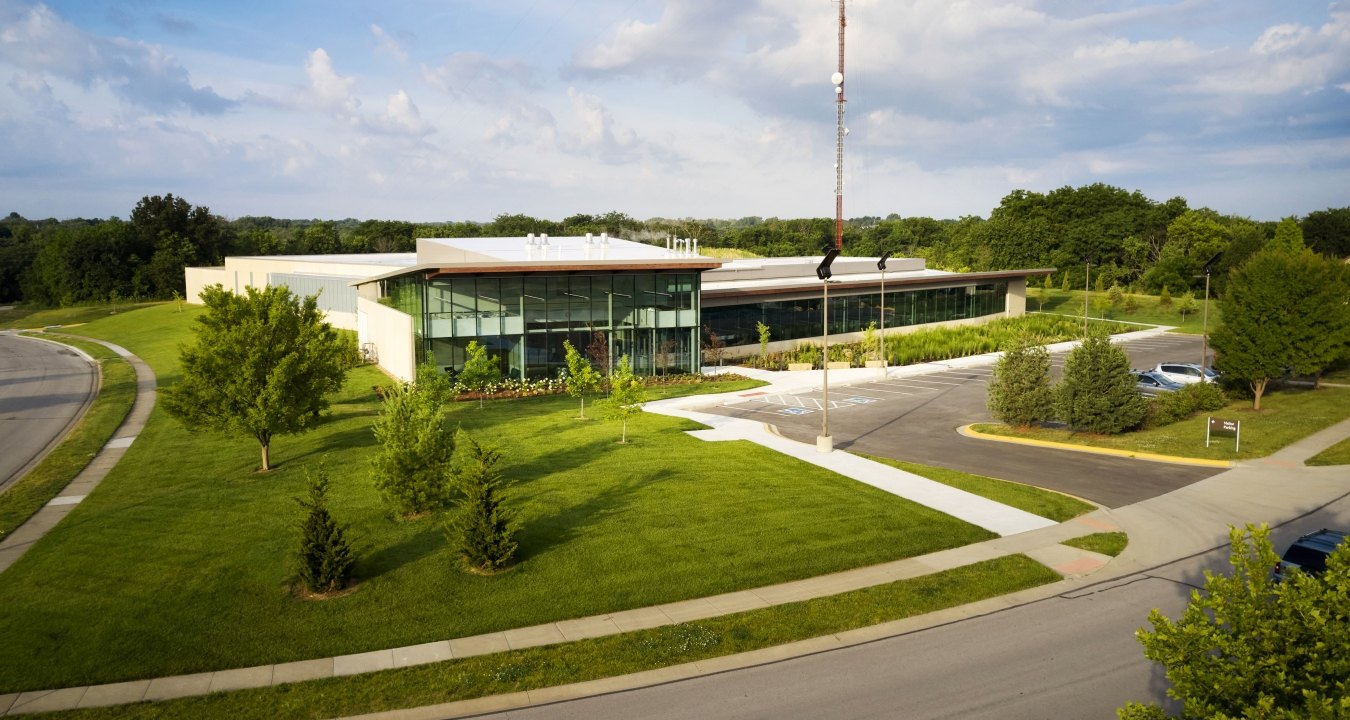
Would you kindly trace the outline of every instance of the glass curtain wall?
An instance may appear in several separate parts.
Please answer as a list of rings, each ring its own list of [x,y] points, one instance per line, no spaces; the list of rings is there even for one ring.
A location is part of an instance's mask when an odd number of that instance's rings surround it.
[[[602,357],[611,370],[625,354],[638,374],[693,372],[698,371],[699,274],[654,272],[581,275],[471,276],[431,279],[409,276],[385,281],[385,293],[392,305],[422,321],[418,327],[418,363],[431,356],[436,364],[453,372],[463,367],[468,342],[476,340],[498,358],[503,376],[521,378],[553,377],[566,366],[564,340],[599,362]]]
[[[821,337],[822,332],[821,297],[807,299],[761,302],[703,309],[704,322],[730,346],[756,344],[758,340],[756,324],[762,322],[770,327],[772,341]],[[1006,308],[1007,282],[997,282],[981,285],[885,292],[886,328],[980,317],[1004,312]],[[830,296],[829,334],[859,332],[874,322],[881,326],[880,293],[859,295]]]

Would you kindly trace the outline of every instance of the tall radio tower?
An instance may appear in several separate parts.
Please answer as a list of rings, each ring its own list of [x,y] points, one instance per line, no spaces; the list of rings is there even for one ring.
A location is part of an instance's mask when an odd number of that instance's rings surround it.
[[[845,103],[844,84],[845,36],[845,0],[838,0],[839,7],[838,30],[838,70],[831,76],[836,97],[837,114],[836,161],[836,199],[835,250],[842,250],[843,216],[843,184],[844,170],[843,161],[845,129],[844,120]]]

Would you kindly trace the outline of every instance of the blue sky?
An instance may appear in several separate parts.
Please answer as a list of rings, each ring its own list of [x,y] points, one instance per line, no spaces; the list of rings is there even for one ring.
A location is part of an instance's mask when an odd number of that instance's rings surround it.
[[[0,210],[30,217],[126,216],[141,196],[173,192],[225,216],[483,221],[516,212],[548,218],[616,210],[638,217],[832,217],[837,5],[829,0],[540,0],[364,2],[328,1],[0,0]],[[1223,0],[1125,1],[858,0],[849,2],[845,215],[985,216],[1009,192],[1102,182],[1258,220],[1350,205],[1350,0]]]

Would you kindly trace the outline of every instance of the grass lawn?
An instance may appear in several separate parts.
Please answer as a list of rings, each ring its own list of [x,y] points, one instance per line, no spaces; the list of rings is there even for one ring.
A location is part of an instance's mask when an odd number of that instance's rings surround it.
[[[353,371],[330,411],[309,434],[276,438],[271,448],[277,470],[257,475],[258,447],[251,439],[189,434],[157,408],[134,446],[94,493],[6,573],[0,587],[0,692],[87,684],[329,656],[444,639],[771,584],[950,548],[993,537],[987,531],[747,442],[707,443],[684,434],[695,423],[646,413],[629,420],[629,445],[618,445],[619,423],[575,420],[576,402],[567,396],[453,405],[450,423],[504,449],[509,502],[522,524],[517,565],[508,573],[486,579],[459,571],[443,538],[440,518],[392,521],[366,474],[377,404],[370,387],[387,379],[369,366]],[[346,596],[320,602],[300,600],[292,594],[292,563],[305,471],[325,461],[332,477],[329,506],[358,548],[357,588]],[[101,319],[71,331],[114,340],[153,366],[163,385],[174,381],[177,350],[199,308],[180,312],[166,304]]]
[[[1058,522],[1062,522],[1095,510],[1096,506],[1068,495],[1024,484],[987,477],[944,468],[930,466],[871,455],[862,455],[872,460],[897,468]]]
[[[1128,544],[1128,537],[1126,533],[1120,532],[1106,532],[1088,535],[1063,541],[1062,544],[1114,557],[1119,555]]]
[[[0,329],[39,329],[49,326],[85,323],[140,308],[149,307],[159,303],[119,303],[114,314],[112,305],[95,305],[45,309],[30,305],[17,305],[8,310],[0,311]]]
[[[188,717],[198,719],[261,720],[328,717],[426,705],[527,690],[642,671],[753,650],[895,620],[1058,581],[1059,575],[1022,555],[1013,555],[925,576],[828,597],[683,624],[533,649],[482,656],[383,672],[177,700],[56,713],[44,717],[77,720]]]
[[[1173,298],[1173,308],[1158,308],[1158,296],[1135,294],[1138,307],[1134,312],[1114,311],[1106,313],[1109,320],[1160,325],[1177,326],[1175,332],[1198,334],[1202,331],[1203,313],[1201,298],[1197,297],[1197,311],[1187,314],[1184,321],[1175,309],[1179,294]],[[1038,302],[1039,293],[1045,292],[1034,283],[1028,289],[1027,310],[1083,317],[1083,290],[1064,292],[1057,289],[1049,291],[1043,305]],[[1092,303],[1100,295],[1093,290],[1089,303],[1089,317],[1100,318],[1102,314]],[[1216,306],[1211,299],[1209,328],[1212,333],[1218,320]]]
[[[1226,460],[1263,457],[1317,431],[1350,417],[1350,388],[1325,388],[1315,391],[1308,388],[1287,387],[1264,394],[1261,412],[1252,411],[1250,400],[1237,400],[1211,416],[1241,421],[1241,446],[1239,454],[1234,452],[1234,437],[1213,437],[1209,448],[1205,447],[1207,416],[1203,415],[1161,427],[1118,435],[1096,435],[1059,429],[1036,428],[1024,429],[998,424],[976,424],[973,429],[983,433],[1187,457]]]
[[[88,464],[116,430],[131,409],[136,393],[135,372],[131,365],[100,344],[60,337],[62,342],[77,347],[100,363],[101,389],[98,396],[64,441],[21,479],[0,495],[0,537],[12,532],[54,497]]]
[[[1350,439],[1342,441],[1319,453],[1306,461],[1305,465],[1316,466],[1350,465]]]

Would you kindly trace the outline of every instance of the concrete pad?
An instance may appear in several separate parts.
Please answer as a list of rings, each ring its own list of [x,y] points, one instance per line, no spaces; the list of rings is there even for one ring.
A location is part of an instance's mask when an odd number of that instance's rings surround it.
[[[705,598],[698,598],[659,606],[657,607],[676,623],[682,623],[716,616],[720,614],[717,608]]]
[[[1099,532],[1115,532],[1120,531],[1120,526],[1116,523],[1106,518],[1094,517],[1091,514],[1074,518],[1071,522],[1078,524],[1083,525]]]
[[[175,676],[152,679],[142,699],[151,701],[173,699],[198,695],[203,695],[209,692],[211,679],[214,673],[207,672],[189,675]]]
[[[21,694],[17,693],[6,694],[0,695],[0,715],[6,714]]]
[[[137,437],[136,435],[125,437],[112,439],[105,444],[105,448],[114,449],[120,449],[129,448]]]
[[[8,714],[33,713],[66,710],[76,708],[86,691],[87,687],[77,687],[43,691],[35,691],[20,693],[10,710]]]
[[[106,706],[131,703],[142,700],[150,685],[151,680],[140,680],[127,682],[90,686],[77,707],[85,708]]]
[[[659,608],[641,608],[613,613],[607,617],[623,632],[654,628],[672,624],[675,622]]]
[[[760,597],[751,592],[745,591],[709,597],[705,599],[722,615],[727,615],[769,607],[769,604]]]
[[[449,641],[439,641],[392,649],[394,667],[404,667],[426,664],[448,660],[453,657]]]
[[[316,659],[278,664],[273,666],[272,685],[277,685],[333,677],[334,673],[334,658],[329,658]]]
[[[214,673],[210,685],[210,692],[237,690],[251,688],[269,687],[272,683],[273,666],[267,665],[219,671]]]
[[[88,495],[74,495],[70,496],[59,496],[54,498],[47,503],[47,506],[53,506],[74,505],[79,503],[85,499]]]
[[[600,616],[561,621],[556,623],[556,627],[566,640],[571,641],[617,634],[622,632],[619,626],[608,616]]]
[[[490,654],[509,651],[510,647],[503,633],[491,633],[465,638],[453,639],[449,641],[453,657],[458,658]]]
[[[770,605],[777,605],[808,600],[818,596],[810,586],[802,583],[792,583],[788,584],[754,589],[750,591]]]
[[[394,668],[393,654],[391,650],[376,651],[339,656],[333,658],[333,676],[342,676],[366,673]]]
[[[509,630],[502,633],[511,649],[516,650],[527,648],[538,647],[565,642],[566,638],[554,624],[549,624]]]
[[[1066,577],[1072,577],[1084,575],[1101,568],[1111,559],[1107,556],[1064,545],[1057,544],[1038,549],[1027,551],[1026,555]]]

